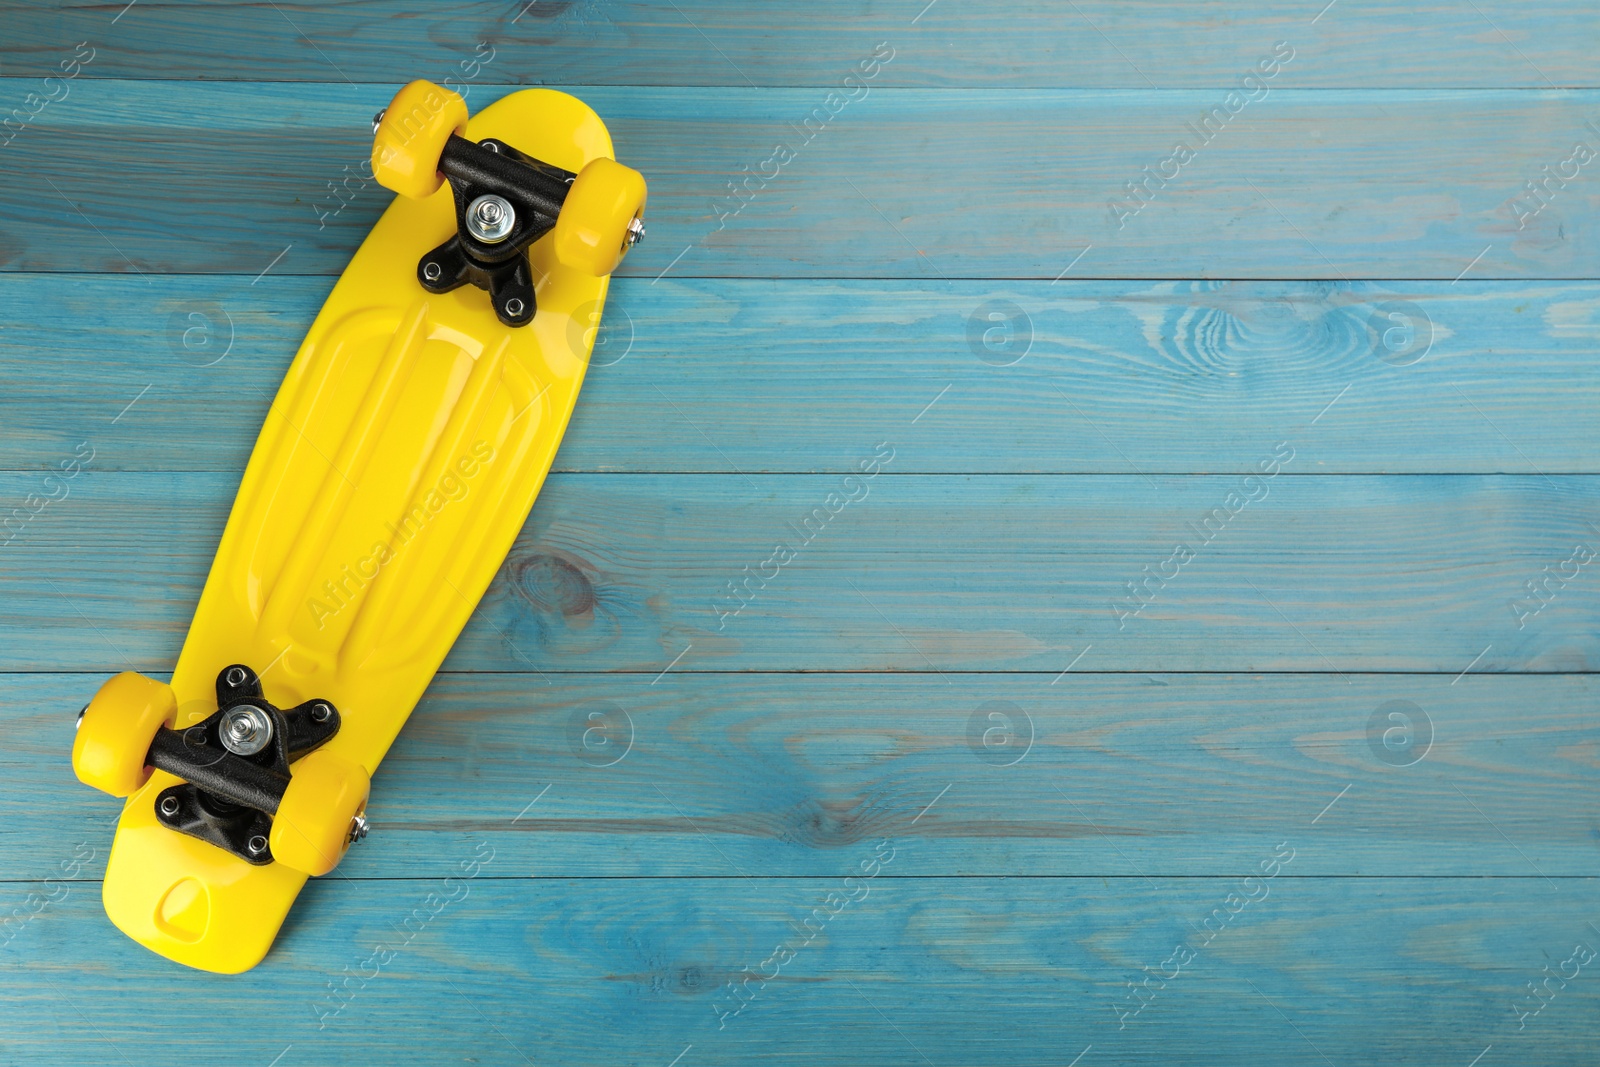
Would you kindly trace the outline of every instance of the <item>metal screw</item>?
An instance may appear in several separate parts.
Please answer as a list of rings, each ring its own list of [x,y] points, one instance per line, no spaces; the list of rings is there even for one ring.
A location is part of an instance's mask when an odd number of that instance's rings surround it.
[[[436,281],[440,278],[442,271],[438,263],[429,261],[423,265],[423,277],[429,281]]]
[[[372,130],[375,135],[386,113],[386,108],[380,110],[373,116],[372,123]]]
[[[255,755],[264,749],[272,738],[272,720],[264,710],[253,705],[243,704],[229,709],[222,717],[219,729],[220,738],[223,744],[230,752],[243,756]]]
[[[487,150],[498,153],[500,150],[500,145],[496,142],[492,140],[487,140],[480,142],[480,145]]]
[[[248,839],[246,846],[247,850],[253,855],[259,855],[266,851],[268,844],[267,838],[261,835],[255,835]]]
[[[234,667],[227,672],[226,681],[228,685],[236,687],[242,685],[246,678],[246,673],[242,668]]]
[[[184,737],[185,743],[192,747],[203,747],[206,743],[206,733],[204,728],[200,726],[195,726],[185,731]]]
[[[180,807],[180,803],[176,797],[170,795],[165,797],[160,801],[159,808],[161,814],[169,818],[174,817],[178,814]]]
[[[645,226],[641,218],[636,216],[631,221],[625,234],[625,246],[630,248],[641,242],[645,235]]]
[[[506,302],[505,307],[506,314],[512,318],[517,318],[521,316],[525,306],[523,301],[519,298],[513,297]]]
[[[328,720],[331,714],[331,707],[325,703],[316,703],[311,710],[311,716],[313,720],[320,723]]]
[[[476,198],[469,204],[465,216],[467,230],[475,238],[486,243],[494,244],[505,240],[514,227],[516,216],[512,205],[502,197],[490,194]]]
[[[352,820],[348,843],[353,844],[365,839],[369,831],[369,825],[363,814],[357,814]]]

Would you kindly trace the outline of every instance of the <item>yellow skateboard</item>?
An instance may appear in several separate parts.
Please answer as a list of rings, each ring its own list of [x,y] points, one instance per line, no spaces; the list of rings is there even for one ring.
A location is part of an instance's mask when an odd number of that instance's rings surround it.
[[[479,601],[523,525],[555,455],[580,389],[612,270],[643,233],[644,180],[613,160],[609,132],[594,111],[571,96],[542,88],[511,94],[470,119],[460,96],[426,82],[413,82],[374,121],[373,172],[397,197],[355,255],[313,324],[265,420],[170,684],[127,672],[107,681],[81,715],[71,758],[80,780],[126,800],[103,883],[106,913],[130,938],[179,963],[234,974],[262,960],[307,877],[326,874],[365,832],[369,779]]]

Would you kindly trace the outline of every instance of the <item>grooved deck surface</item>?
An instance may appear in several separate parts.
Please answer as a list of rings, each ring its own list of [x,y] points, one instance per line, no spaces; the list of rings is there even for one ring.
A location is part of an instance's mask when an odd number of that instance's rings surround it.
[[[1162,2],[629,2],[29,3],[1,3],[0,169],[0,542],[0,1064],[143,1064],[988,1065],[1593,1065],[1600,1022],[1600,395],[1600,15],[1593,4]],[[307,326],[390,194],[360,175],[370,117],[404,79],[449,77],[476,109],[523,84],[560,86],[592,103],[651,186],[649,234],[614,284],[598,352],[554,472],[500,575],[374,781],[371,837],[302,896],[268,960],[236,979],[191,972],[150,954],[112,929],[97,898],[117,804],[77,784],[69,764],[73,714],[111,671],[170,671],[263,415]]]

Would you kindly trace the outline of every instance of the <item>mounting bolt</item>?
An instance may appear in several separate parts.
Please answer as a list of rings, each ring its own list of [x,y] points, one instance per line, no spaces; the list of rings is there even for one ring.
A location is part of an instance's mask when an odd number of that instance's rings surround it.
[[[311,716],[313,720],[319,723],[325,722],[331,717],[331,709],[328,704],[319,702],[313,705],[311,712]]]
[[[267,838],[261,835],[255,835],[250,837],[246,844],[247,850],[254,856],[258,856],[265,852],[268,846],[268,842]]]
[[[485,243],[496,244],[506,239],[512,231],[516,217],[512,205],[502,197],[490,194],[478,197],[469,204],[465,214],[466,228],[473,237]]]
[[[645,235],[645,226],[641,218],[636,216],[631,220],[625,235],[625,246],[630,249],[641,242]]]
[[[271,717],[261,708],[246,703],[231,708],[223,714],[219,726],[219,734],[224,747],[233,753],[242,756],[252,756],[263,750],[271,740],[273,731]]]
[[[513,297],[506,301],[505,308],[506,314],[512,318],[517,318],[521,317],[525,306],[523,301],[519,298]]]
[[[374,114],[372,121],[372,130],[375,135],[386,113],[386,107]]]
[[[192,747],[204,747],[206,743],[206,732],[203,726],[194,726],[185,731],[184,736],[185,743]]]
[[[225,681],[230,686],[237,687],[243,684],[246,678],[246,673],[244,669],[240,667],[235,667],[227,670]]]
[[[176,797],[170,795],[162,798],[159,804],[159,810],[162,815],[169,818],[175,817],[178,813],[180,808],[180,803]]]
[[[442,270],[438,263],[430,261],[424,264],[423,269],[423,275],[425,279],[431,282],[437,282],[441,276]]]
[[[352,820],[349,837],[349,843],[354,844],[364,839],[369,831],[369,825],[363,814],[357,814]]]

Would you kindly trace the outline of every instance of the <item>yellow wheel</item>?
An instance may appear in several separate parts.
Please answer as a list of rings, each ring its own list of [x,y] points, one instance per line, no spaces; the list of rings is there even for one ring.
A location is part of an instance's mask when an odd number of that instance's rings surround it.
[[[614,271],[627,251],[643,232],[642,223],[636,227],[634,222],[642,217],[647,195],[646,182],[638,172],[611,159],[597,158],[587,164],[572,183],[554,229],[554,246],[557,257],[566,265],[594,276],[605,276]]]
[[[270,845],[274,860],[309,876],[321,876],[333,870],[349,845],[369,796],[370,780],[363,767],[321,750],[308,754],[292,767],[290,782],[275,815],[270,833]]]
[[[416,80],[401,88],[382,115],[376,127],[371,161],[373,172],[380,184],[404,196],[421,199],[437,191],[444,180],[438,170],[439,159],[450,135],[462,133],[469,118],[464,100],[457,94],[425,80]]]
[[[126,797],[137,791],[149,779],[146,757],[159,729],[175,721],[177,708],[175,694],[169,685],[133,672],[125,672],[108,679],[81,714],[72,752],[73,769],[81,782],[117,797]]]

